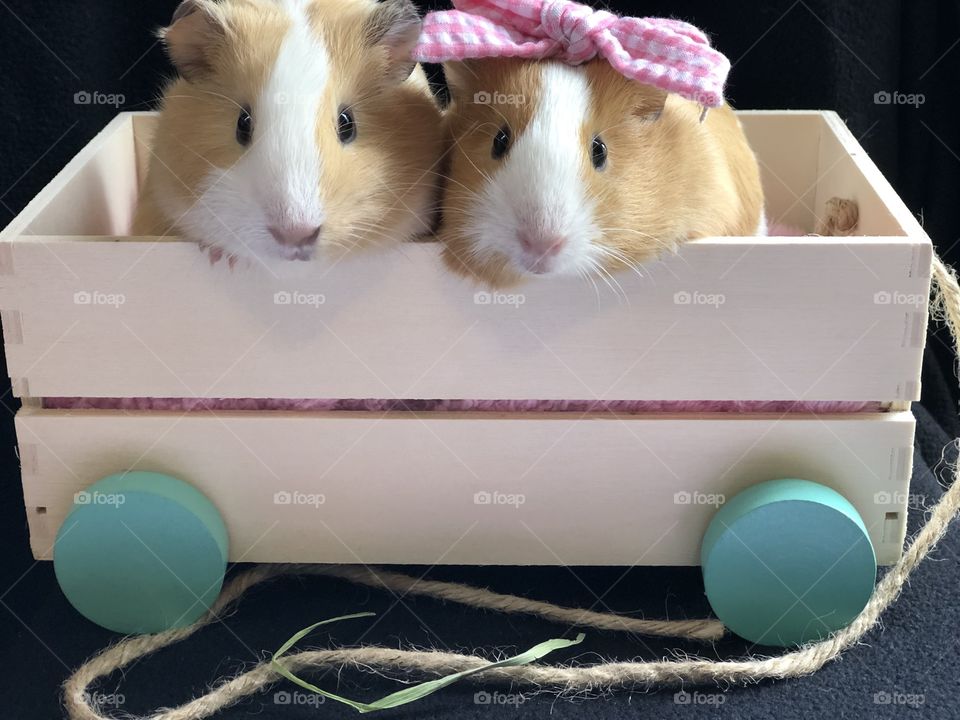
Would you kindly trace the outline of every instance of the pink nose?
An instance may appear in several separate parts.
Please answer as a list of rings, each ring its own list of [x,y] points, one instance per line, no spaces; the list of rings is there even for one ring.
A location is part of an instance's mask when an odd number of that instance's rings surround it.
[[[518,239],[523,249],[528,253],[538,258],[545,258],[557,255],[562,249],[566,241],[565,238],[553,234],[531,233],[522,230],[518,232]]]
[[[281,246],[296,248],[305,248],[315,245],[323,226],[295,225],[290,226],[276,227],[268,227],[270,233]]]

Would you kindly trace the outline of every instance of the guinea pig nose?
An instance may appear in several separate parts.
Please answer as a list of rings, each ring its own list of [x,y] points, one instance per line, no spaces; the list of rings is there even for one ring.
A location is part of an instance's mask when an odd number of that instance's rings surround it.
[[[522,231],[518,232],[518,238],[522,248],[527,252],[538,257],[543,257],[552,256],[558,254],[565,244],[565,238],[557,235],[547,234],[532,234]]]
[[[323,226],[297,225],[281,227],[268,227],[269,232],[280,245],[290,247],[306,247],[315,245]]]

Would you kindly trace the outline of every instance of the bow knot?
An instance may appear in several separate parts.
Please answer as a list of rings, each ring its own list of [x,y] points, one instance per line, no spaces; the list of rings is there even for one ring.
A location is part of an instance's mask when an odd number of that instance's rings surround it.
[[[565,48],[573,50],[594,44],[596,35],[614,25],[620,18],[606,11],[595,11],[587,6],[565,0],[548,0],[542,3],[541,14],[541,26],[546,34]]]
[[[572,65],[578,65],[599,56],[605,59],[614,69],[630,79],[681,95],[706,107],[716,107],[723,103],[723,89],[730,66],[729,60],[711,47],[708,38],[696,27],[680,21],[657,18],[624,18],[568,0],[453,0],[455,10],[427,14],[414,56],[417,61],[434,62],[490,57],[519,57],[529,59],[555,58]]]

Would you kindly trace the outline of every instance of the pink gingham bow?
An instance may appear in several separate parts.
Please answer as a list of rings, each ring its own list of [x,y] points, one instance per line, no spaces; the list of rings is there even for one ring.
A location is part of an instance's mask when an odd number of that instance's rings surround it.
[[[555,58],[572,65],[581,64],[599,55],[608,61],[614,69],[630,79],[674,93],[707,107],[717,107],[723,103],[723,88],[730,69],[730,60],[710,46],[708,38],[697,28],[685,22],[670,19],[621,17],[568,0],[453,0],[455,10],[433,12],[426,16],[414,56],[417,61],[434,62],[492,57],[517,57],[529,59]]]

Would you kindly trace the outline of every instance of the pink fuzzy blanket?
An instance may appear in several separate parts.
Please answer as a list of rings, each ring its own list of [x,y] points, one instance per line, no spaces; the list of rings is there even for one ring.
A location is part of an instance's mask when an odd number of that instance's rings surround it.
[[[630,401],[608,400],[443,400],[417,399],[266,399],[254,398],[99,398],[49,397],[43,399],[43,407],[50,409],[85,410],[90,409],[110,410],[194,412],[211,411],[358,411],[385,412],[389,411],[446,412],[568,412],[573,413],[606,412],[624,414],[662,413],[811,413],[815,414],[877,412],[882,409],[879,402],[839,401]]]

